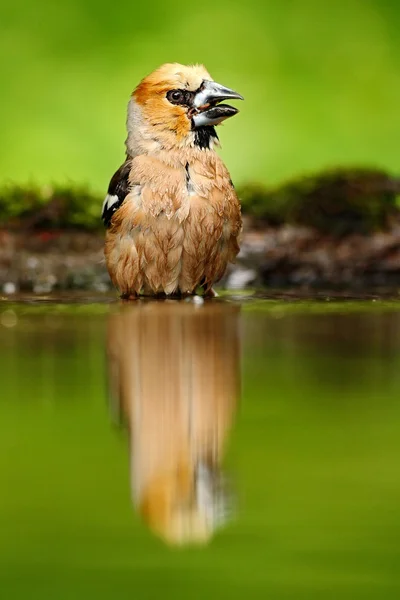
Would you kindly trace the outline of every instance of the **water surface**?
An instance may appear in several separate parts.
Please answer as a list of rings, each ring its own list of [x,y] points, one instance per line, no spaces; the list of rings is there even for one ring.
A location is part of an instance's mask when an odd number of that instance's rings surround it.
[[[0,591],[5,599],[155,598],[289,598],[394,599],[400,595],[400,404],[400,312],[396,301],[296,301],[229,297],[199,305],[175,302],[121,304],[107,299],[4,302],[0,305],[1,398],[0,403]]]

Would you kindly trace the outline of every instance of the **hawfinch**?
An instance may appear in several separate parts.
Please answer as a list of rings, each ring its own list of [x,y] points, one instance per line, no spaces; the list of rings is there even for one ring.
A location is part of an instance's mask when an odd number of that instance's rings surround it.
[[[234,260],[239,250],[238,239],[242,225],[239,202],[226,167],[214,150],[219,140],[214,126],[239,112],[236,108],[220,102],[227,99],[243,99],[241,95],[215,82],[202,65],[186,66],[174,63],[164,65],[141,81],[133,93],[128,105],[126,151],[126,160],[112,178],[103,205],[102,218],[107,228],[105,246],[106,263],[111,279],[123,298],[134,298],[138,295],[193,295],[200,286],[206,295],[214,295],[212,287],[223,275],[228,263]]]

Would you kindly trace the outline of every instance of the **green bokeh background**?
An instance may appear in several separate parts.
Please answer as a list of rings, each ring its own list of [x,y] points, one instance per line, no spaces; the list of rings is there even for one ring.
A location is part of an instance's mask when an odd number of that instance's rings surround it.
[[[170,3],[166,1],[138,2],[123,0],[113,3],[95,0],[3,0],[0,9],[0,75],[2,86],[0,120],[0,182],[86,182],[96,191],[104,190],[113,171],[119,166],[124,154],[126,104],[130,93],[139,79],[163,62],[203,62],[215,79],[241,92],[245,97],[240,114],[220,131],[223,153],[236,184],[256,180],[271,183],[311,170],[341,164],[363,164],[381,166],[395,172],[399,166],[400,113],[400,3],[395,0],[247,0],[208,0],[195,4]]]

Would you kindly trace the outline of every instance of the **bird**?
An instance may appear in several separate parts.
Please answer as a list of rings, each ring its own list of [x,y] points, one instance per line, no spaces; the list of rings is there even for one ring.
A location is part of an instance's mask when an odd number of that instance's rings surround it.
[[[205,303],[201,306],[190,302],[160,302],[144,301],[121,306],[109,316],[107,331],[107,373],[110,413],[113,422],[125,432],[129,452],[131,497],[134,509],[152,533],[169,545],[205,545],[235,517],[235,491],[229,475],[225,471],[224,460],[240,397],[240,307],[227,303]]]
[[[133,92],[128,104],[127,120],[126,159],[111,179],[102,210],[102,219],[106,227],[105,244],[105,261],[111,279],[123,299],[134,299],[141,295],[150,296],[182,296],[193,295],[200,291],[206,296],[216,296],[213,285],[221,279],[229,263],[234,261],[238,253],[242,223],[240,203],[227,168],[215,150],[220,143],[215,127],[240,111],[236,108],[221,101],[231,99],[243,100],[243,96],[233,90],[215,82],[203,65],[183,65],[176,63],[166,63],[142,80]]]

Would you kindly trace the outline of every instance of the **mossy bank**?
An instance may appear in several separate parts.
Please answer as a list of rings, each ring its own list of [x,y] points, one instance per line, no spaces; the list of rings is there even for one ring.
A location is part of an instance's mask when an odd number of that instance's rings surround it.
[[[400,179],[383,171],[363,168],[341,168],[295,179],[275,188],[252,183],[238,189],[244,217],[244,230],[241,251],[236,265],[230,268],[221,284],[230,288],[299,286],[347,288],[374,288],[378,286],[400,286]],[[25,186],[7,184],[0,191],[0,286],[6,293],[21,290],[44,292],[56,289],[87,289],[103,291],[111,288],[103,258],[103,229],[100,216],[103,199],[85,187],[73,185]]]

